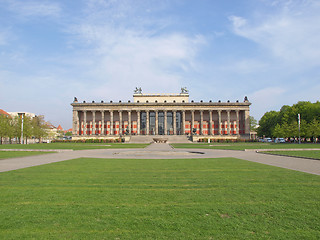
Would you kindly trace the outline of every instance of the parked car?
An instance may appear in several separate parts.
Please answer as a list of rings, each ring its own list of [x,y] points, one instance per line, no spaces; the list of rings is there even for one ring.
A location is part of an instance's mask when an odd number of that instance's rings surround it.
[[[276,138],[275,141],[275,143],[285,143],[286,142],[284,138]]]
[[[61,139],[64,140],[72,140],[72,136],[65,136]]]
[[[272,139],[270,138],[265,138],[264,137],[263,142],[269,143],[272,142]]]

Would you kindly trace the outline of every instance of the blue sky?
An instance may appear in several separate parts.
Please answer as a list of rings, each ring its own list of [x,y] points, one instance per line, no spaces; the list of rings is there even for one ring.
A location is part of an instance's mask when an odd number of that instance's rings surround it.
[[[179,93],[181,87],[187,87],[190,92],[190,100],[241,101],[246,95],[252,103],[251,113],[258,121],[266,111],[279,110],[283,104],[291,105],[299,101],[319,101],[320,87],[320,1],[304,0],[226,0],[222,1],[206,0],[193,1],[189,0],[82,0],[55,1],[51,0],[0,0],[0,108],[10,112],[23,111],[44,115],[47,120],[66,129],[72,126],[72,109],[70,104],[75,96],[81,101],[108,101],[131,100],[135,87],[141,87],[144,93]]]

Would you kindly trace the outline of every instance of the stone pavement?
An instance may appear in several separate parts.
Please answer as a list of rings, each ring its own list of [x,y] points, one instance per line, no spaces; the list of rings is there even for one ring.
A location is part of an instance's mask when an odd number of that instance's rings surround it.
[[[291,157],[269,155],[253,152],[227,150],[205,149],[174,149],[168,144],[154,143],[143,149],[106,149],[88,150],[70,151],[34,156],[0,160],[0,172],[3,172],[23,168],[45,164],[73,159],[82,157],[87,158],[120,158],[149,159],[167,159],[190,158],[216,158],[231,157],[274,166],[300,171],[313,174],[320,175],[320,160],[315,160]]]

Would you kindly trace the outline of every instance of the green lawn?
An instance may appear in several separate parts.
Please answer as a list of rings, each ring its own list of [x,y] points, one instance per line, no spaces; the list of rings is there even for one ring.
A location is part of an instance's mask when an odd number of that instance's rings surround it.
[[[0,145],[0,149],[69,149],[77,150],[98,149],[119,148],[143,148],[149,145],[149,144],[118,143],[48,143],[44,143],[40,144],[29,144],[25,145],[17,144],[12,144]]]
[[[0,239],[320,239],[319,217],[320,213],[320,176],[250,162],[231,158],[217,159],[144,160],[122,159],[87,159],[83,158],[1,173],[0,174]]]
[[[320,149],[319,151],[315,150],[309,150],[307,151],[269,151],[263,152],[265,153],[279,155],[283,155],[297,157],[303,157],[307,158],[320,159]]]
[[[36,152],[20,151],[12,151],[14,152],[8,151],[0,151],[0,159],[14,158],[19,157],[30,156],[44,154],[49,153],[53,153],[51,152]]]
[[[320,144],[297,144],[285,143],[281,144],[271,143],[260,143],[256,142],[258,143],[184,143],[170,144],[175,148],[193,148],[212,149],[216,149],[235,150],[256,149],[286,149],[305,148],[319,148],[320,151]]]

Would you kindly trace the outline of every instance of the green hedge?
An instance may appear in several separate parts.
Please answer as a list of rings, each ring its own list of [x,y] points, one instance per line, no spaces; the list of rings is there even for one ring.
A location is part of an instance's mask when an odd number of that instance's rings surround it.
[[[210,139],[211,144],[212,143],[214,142],[223,143],[228,143],[245,142],[258,142],[258,140],[246,139],[225,139],[209,138],[208,138],[202,138],[197,141],[200,142],[208,143],[208,140]]]
[[[125,139],[123,138],[118,138],[116,139],[87,139],[71,140],[53,140],[52,143],[116,143],[125,142]]]

